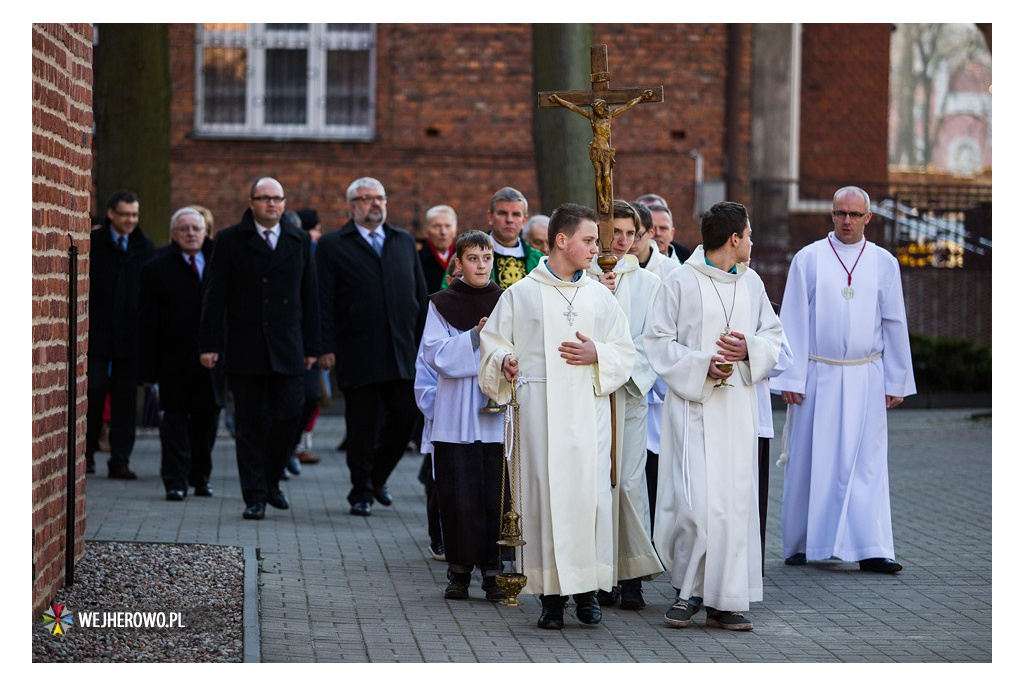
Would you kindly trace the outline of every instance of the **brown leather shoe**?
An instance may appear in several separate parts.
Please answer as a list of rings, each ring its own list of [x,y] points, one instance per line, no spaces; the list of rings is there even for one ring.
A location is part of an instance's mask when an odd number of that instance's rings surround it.
[[[302,451],[297,454],[298,459],[300,463],[305,464],[314,464],[319,463],[321,459],[317,456],[307,451]]]

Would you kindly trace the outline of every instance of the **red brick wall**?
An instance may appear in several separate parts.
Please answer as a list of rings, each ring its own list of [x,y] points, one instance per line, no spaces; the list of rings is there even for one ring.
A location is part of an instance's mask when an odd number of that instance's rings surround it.
[[[890,23],[875,24],[804,24],[802,39],[800,166],[802,180],[822,180],[845,179],[844,184],[860,185],[886,181],[888,174],[887,141],[888,124]]]
[[[539,204],[532,133],[535,92],[532,75],[532,32],[529,24],[383,24],[378,26],[376,142],[344,143],[197,140],[193,136],[195,59],[194,24],[171,24],[169,34],[173,96],[171,157],[172,207],[198,202],[212,208],[218,227],[234,223],[244,210],[248,185],[259,175],[273,175],[283,181],[291,210],[310,204],[319,210],[326,227],[337,226],[347,220],[344,192],[351,181],[366,174],[381,179],[390,197],[389,220],[408,229],[433,204],[453,205],[464,227],[485,228],[487,203],[495,190],[508,184],[521,189],[533,205]],[[612,142],[617,151],[616,196],[632,198],[647,191],[665,195],[676,217],[677,237],[695,236],[696,224],[692,221],[694,162],[686,153],[695,148],[705,155],[705,178],[720,179],[725,172],[724,135],[728,34],[726,25],[672,24],[619,26],[600,24],[594,26],[594,43],[608,43],[612,87],[664,85],[666,103],[641,105],[616,120]],[[740,105],[747,110],[741,149],[749,149],[749,97]],[[750,64],[750,31],[744,26],[740,48]],[[745,173],[745,162],[738,160],[738,171]]]
[[[92,29],[90,24],[33,24],[32,29],[32,317],[33,412],[32,439],[33,613],[37,616],[64,582],[65,567],[67,423],[67,341],[68,250],[70,238],[81,250],[78,265],[78,300],[76,413],[77,417],[75,547],[76,561],[84,551],[85,511],[84,445],[86,405],[86,359],[88,320],[88,244],[92,154]]]

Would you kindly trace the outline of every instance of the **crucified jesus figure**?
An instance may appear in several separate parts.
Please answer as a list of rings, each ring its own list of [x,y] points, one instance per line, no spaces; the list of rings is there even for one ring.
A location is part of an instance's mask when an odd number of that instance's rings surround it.
[[[590,120],[593,132],[593,139],[589,145],[589,153],[594,167],[599,215],[605,216],[611,214],[612,200],[612,188],[611,173],[614,162],[615,151],[610,144],[611,119],[643,101],[652,100],[655,95],[653,89],[647,89],[639,96],[614,109],[609,109],[607,102],[603,99],[595,99],[589,106],[590,112],[554,94],[549,95],[548,100],[585,117]]]

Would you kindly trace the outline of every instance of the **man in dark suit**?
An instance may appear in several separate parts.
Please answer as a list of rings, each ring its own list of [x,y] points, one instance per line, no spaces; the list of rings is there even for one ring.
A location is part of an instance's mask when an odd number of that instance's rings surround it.
[[[128,466],[135,440],[137,391],[138,341],[137,323],[140,271],[143,264],[154,256],[155,245],[138,227],[139,201],[134,193],[122,190],[114,193],[107,202],[106,219],[90,235],[90,266],[88,376],[88,398],[86,452],[87,473],[95,472],[94,456],[99,447],[105,396],[109,390],[111,407],[109,439],[111,455],[107,465],[109,478],[135,479],[136,475]]]
[[[319,309],[316,276],[309,234],[281,219],[285,206],[284,188],[274,178],[260,178],[250,189],[249,207],[238,224],[218,231],[207,272],[199,339],[200,361],[207,368],[213,368],[223,353],[226,374],[235,404],[236,456],[247,519],[263,519],[267,504],[285,510],[290,506],[278,484],[296,432],[304,400],[303,377],[320,353]]]
[[[370,516],[373,499],[388,507],[393,501],[386,482],[403,454],[418,414],[413,392],[416,354],[427,312],[426,286],[414,239],[409,232],[386,223],[387,199],[383,185],[376,179],[366,177],[355,180],[346,191],[351,220],[338,231],[322,236],[316,252],[322,316],[323,355],[319,362],[324,369],[335,368],[336,380],[346,399],[347,461],[352,478],[348,497],[351,515]]]
[[[161,473],[168,501],[185,500],[189,485],[194,486],[196,496],[212,496],[209,479],[212,468],[211,454],[216,435],[222,397],[222,364],[212,371],[202,366],[199,360],[198,336],[203,290],[201,278],[211,254],[213,243],[208,239],[204,217],[194,208],[185,207],[174,213],[171,219],[171,242],[166,251],[146,264],[141,273],[140,316],[140,381],[158,384],[160,408],[164,411],[160,427],[161,451]]]

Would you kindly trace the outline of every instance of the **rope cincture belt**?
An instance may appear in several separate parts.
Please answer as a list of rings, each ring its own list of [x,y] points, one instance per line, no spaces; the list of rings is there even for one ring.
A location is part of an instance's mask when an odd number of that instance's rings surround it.
[[[869,357],[861,359],[851,360],[838,360],[812,355],[808,355],[808,359],[815,361],[838,366],[846,366],[863,365],[881,357],[883,352],[877,352]]]
[[[809,359],[815,361],[831,365],[842,366],[851,366],[867,364],[881,357],[882,353],[878,352],[866,358],[853,360],[838,360],[812,355],[808,355]],[[787,405],[786,418],[783,431],[782,442],[782,450],[776,465],[782,467],[788,462],[789,429],[791,424],[793,405]]]

